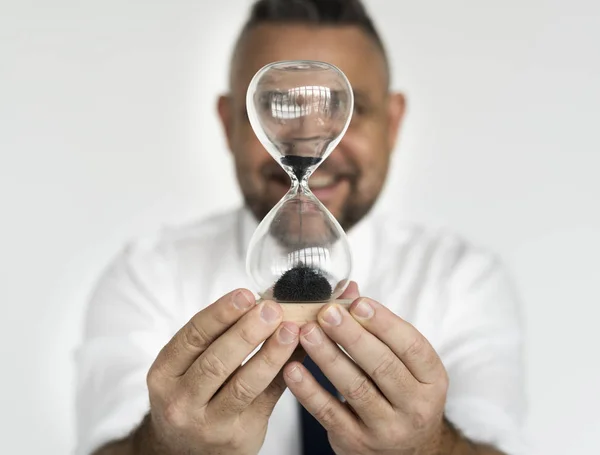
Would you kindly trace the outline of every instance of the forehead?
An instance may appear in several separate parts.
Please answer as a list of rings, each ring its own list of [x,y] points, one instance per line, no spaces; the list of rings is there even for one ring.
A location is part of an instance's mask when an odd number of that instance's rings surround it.
[[[381,91],[387,89],[387,78],[385,62],[381,51],[372,39],[364,31],[354,26],[340,26],[272,25],[261,25],[253,28],[242,36],[232,63],[231,74],[231,87],[234,92],[244,93],[251,79],[258,70],[268,63],[283,60],[317,60],[334,64],[344,72],[355,90],[366,91]]]

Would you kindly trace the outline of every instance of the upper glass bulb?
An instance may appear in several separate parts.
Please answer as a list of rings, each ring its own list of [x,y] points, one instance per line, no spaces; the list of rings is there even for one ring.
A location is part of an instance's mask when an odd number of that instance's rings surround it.
[[[353,110],[353,93],[348,79],[338,68],[328,63],[312,61],[287,61],[271,63],[259,70],[249,85],[246,102],[249,119],[253,130],[264,147],[291,177],[291,189],[260,223],[250,242],[246,260],[247,271],[255,283],[262,298],[273,299],[279,302],[323,302],[338,298],[347,286],[351,270],[351,254],[346,234],[333,216],[308,188],[308,178],[338,144],[348,128]]]

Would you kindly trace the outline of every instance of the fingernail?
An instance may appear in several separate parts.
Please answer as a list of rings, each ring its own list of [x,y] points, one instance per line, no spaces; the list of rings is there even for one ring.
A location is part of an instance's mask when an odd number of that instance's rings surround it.
[[[317,345],[321,343],[323,339],[322,331],[319,327],[315,325],[308,333],[304,334],[304,337],[309,343]]]
[[[325,312],[323,316],[323,320],[330,325],[337,326],[341,324],[342,320],[342,315],[338,307],[332,304]]]
[[[287,375],[291,381],[295,382],[299,382],[301,381],[303,377],[299,367],[296,366],[288,372]]]
[[[260,315],[262,320],[267,323],[272,323],[278,320],[279,318],[279,313],[274,307],[272,303],[265,303],[262,308],[261,311]]]
[[[255,303],[251,300],[250,300],[244,291],[238,291],[234,296],[233,303],[235,307],[239,310],[245,310],[252,306]]]
[[[359,301],[355,307],[351,309],[351,313],[359,318],[365,319],[369,319],[374,315],[374,310],[372,306],[364,299]]]
[[[287,325],[283,325],[280,330],[278,335],[279,341],[283,344],[290,344],[296,341],[298,334],[299,330],[297,326],[295,326],[295,331],[291,330]]]

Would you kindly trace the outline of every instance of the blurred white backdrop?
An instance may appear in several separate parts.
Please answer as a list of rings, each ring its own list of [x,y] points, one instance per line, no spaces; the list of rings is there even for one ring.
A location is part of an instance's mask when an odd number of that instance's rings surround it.
[[[101,268],[129,238],[156,231],[163,223],[177,224],[240,204],[240,199],[214,107],[217,94],[225,88],[228,59],[234,37],[245,16],[250,0],[192,1],[16,1],[0,0],[0,298],[3,316],[0,320],[1,377],[0,452],[10,454],[68,454],[74,444],[73,351],[79,338],[86,297]],[[600,140],[596,123],[600,117],[600,3],[592,0],[419,1],[366,0],[389,49],[394,68],[394,86],[406,92],[410,107],[384,201],[400,218],[433,226],[446,226],[497,252],[507,261],[520,289],[527,321],[529,416],[527,430],[540,455],[600,454],[600,365],[598,360],[600,303],[600,178]]]

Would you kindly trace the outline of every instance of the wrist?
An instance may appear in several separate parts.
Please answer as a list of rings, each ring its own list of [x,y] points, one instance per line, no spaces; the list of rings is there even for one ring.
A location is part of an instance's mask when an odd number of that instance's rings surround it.
[[[456,448],[459,443],[460,435],[457,429],[444,417],[441,420],[437,427],[427,439],[427,442],[420,446],[416,453],[419,455],[458,455]]]
[[[150,455],[167,454],[169,453],[159,442],[156,431],[153,424],[151,415],[149,412],[143,419],[140,425],[133,431],[131,438],[132,455]]]
[[[456,455],[461,452],[457,452],[462,438],[460,433],[456,427],[447,419],[444,417],[442,424],[442,430],[440,450],[439,453],[445,455]]]

